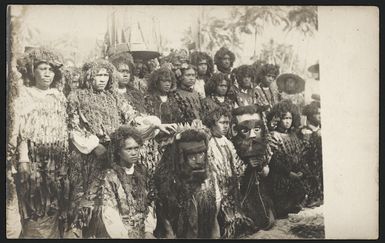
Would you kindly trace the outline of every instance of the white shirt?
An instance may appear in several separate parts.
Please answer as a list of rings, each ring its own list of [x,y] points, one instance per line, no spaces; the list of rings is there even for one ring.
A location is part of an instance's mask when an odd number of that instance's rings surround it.
[[[205,83],[203,79],[196,79],[196,82],[194,86],[194,90],[202,97],[200,98],[204,98],[206,97],[205,92],[205,88],[204,90]]]

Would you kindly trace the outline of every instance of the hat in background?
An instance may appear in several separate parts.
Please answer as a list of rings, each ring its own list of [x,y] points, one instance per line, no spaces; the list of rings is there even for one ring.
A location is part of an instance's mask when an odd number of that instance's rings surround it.
[[[278,87],[278,90],[283,91],[286,93],[290,94],[294,94],[303,92],[305,88],[305,80],[303,79],[299,76],[295,74],[289,73],[284,73],[286,74],[281,74],[277,79],[276,83]],[[296,83],[296,86],[294,90],[290,91],[289,92],[286,88],[286,83],[289,79],[293,79]]]

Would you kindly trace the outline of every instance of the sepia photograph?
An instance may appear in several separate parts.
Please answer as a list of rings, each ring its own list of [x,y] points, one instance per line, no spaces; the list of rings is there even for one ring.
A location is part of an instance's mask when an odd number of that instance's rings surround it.
[[[147,5],[7,5],[7,68],[6,207],[6,238],[11,239],[304,239],[325,239],[325,224],[324,181],[325,173],[323,155],[323,94],[320,83],[324,74],[319,26],[319,6],[283,6]]]

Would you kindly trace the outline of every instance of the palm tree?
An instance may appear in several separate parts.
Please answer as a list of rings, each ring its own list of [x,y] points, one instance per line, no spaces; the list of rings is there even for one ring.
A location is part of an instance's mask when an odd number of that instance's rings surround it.
[[[282,25],[287,26],[289,23],[286,17],[286,12],[284,8],[277,6],[247,6],[245,7],[239,7],[235,8],[232,12],[232,18],[236,24],[235,29],[239,29],[240,33],[250,34],[254,34],[254,52],[253,56],[256,57],[256,48],[257,44],[258,36],[262,35],[266,24],[272,24],[273,26],[277,26]]]
[[[307,40],[306,44],[305,57],[304,70],[307,65],[307,57],[309,42],[309,38],[314,36],[314,35],[318,30],[318,21],[317,6],[300,6],[298,7],[293,7],[293,9],[288,12],[287,18],[290,24],[285,28],[285,31],[290,32],[295,31],[299,33]],[[290,66],[291,71],[293,67],[294,57],[293,56]]]

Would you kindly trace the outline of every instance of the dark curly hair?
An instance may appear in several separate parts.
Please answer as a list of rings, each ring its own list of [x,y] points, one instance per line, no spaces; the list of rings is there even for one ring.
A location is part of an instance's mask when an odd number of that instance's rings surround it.
[[[85,63],[82,68],[83,74],[83,88],[92,89],[92,87],[93,79],[100,69],[105,68],[107,71],[109,75],[109,79],[105,89],[106,90],[112,91],[114,89],[115,81],[115,70],[116,70],[114,66],[108,61],[104,59],[97,59],[97,60]]]
[[[218,70],[222,72],[228,72],[231,70],[225,70],[222,65],[222,60],[225,55],[229,55],[230,59],[230,67],[232,67],[235,60],[235,56],[233,52],[232,52],[228,49],[226,47],[222,47],[215,53],[214,58],[214,62],[216,65]]]
[[[226,74],[219,72],[215,73],[214,73],[212,77],[206,82],[205,87],[205,92],[207,96],[212,95],[216,93],[216,89],[221,81],[225,80],[227,83],[228,89],[227,93],[228,92],[231,86],[231,81]]]
[[[275,76],[276,78],[280,73],[280,67],[279,65],[269,64],[264,64],[258,69],[257,78],[257,83],[259,83],[263,81],[266,75],[271,74]]]
[[[53,69],[55,75],[54,76],[52,84],[49,86],[52,88],[56,88],[62,85],[62,72],[61,68],[63,64],[63,59],[60,53],[55,50],[45,47],[41,47],[37,48],[34,48],[30,51],[27,52],[21,57],[17,60],[17,70],[21,73],[23,81],[26,86],[36,86],[36,81],[34,75],[34,71],[40,64],[45,63],[49,64]]]
[[[267,120],[269,125],[270,124],[274,117],[278,117],[279,119],[283,118],[281,117],[288,112],[291,113],[292,117],[292,125],[290,129],[291,130],[295,130],[299,128],[301,124],[301,120],[299,108],[294,104],[293,104],[291,100],[287,99],[285,99],[274,105],[271,110],[267,115]]]
[[[130,74],[130,81],[132,82],[134,79],[134,71],[135,67],[131,54],[127,53],[121,53],[116,55],[109,61],[116,67],[114,68],[118,69],[119,64],[124,64],[128,65]]]
[[[208,66],[207,72],[207,76],[209,76],[210,77],[213,73],[214,72],[214,68],[213,59],[205,52],[194,52],[190,54],[190,63],[193,65],[198,66],[199,62],[203,60],[206,60],[207,62],[207,68]]]
[[[196,66],[195,66],[191,64],[186,64],[186,65],[181,67],[180,70],[182,74],[181,76],[177,78],[178,83],[177,81],[178,88],[179,87],[183,78],[185,71],[188,70],[193,69],[197,75],[197,70]]]
[[[133,138],[138,144],[140,146],[144,145],[143,144],[143,139],[141,136],[140,132],[131,126],[127,125],[124,125],[120,127],[110,136],[111,140],[108,149],[109,160],[110,164],[118,163],[120,159],[119,154],[120,149],[122,148],[123,144],[124,141],[129,138]]]
[[[237,67],[234,71],[235,76],[238,83],[240,83],[241,82],[243,78],[248,76],[251,77],[251,82],[254,83],[255,76],[255,72],[254,68],[250,65],[242,65],[238,67]]]
[[[176,78],[173,72],[169,69],[165,67],[162,67],[152,72],[148,80],[148,93],[153,94],[159,91],[160,90],[160,86],[159,84],[162,79],[170,79],[171,81],[171,89],[169,90],[174,90],[176,87]]]
[[[320,109],[321,108],[320,103],[319,101],[312,101],[312,102],[304,107],[302,113],[304,115],[309,119],[309,117],[310,117],[315,114],[318,113],[318,109]]]
[[[222,106],[220,106],[211,111],[205,116],[203,120],[203,124],[209,128],[212,128],[215,124],[221,117],[222,116],[228,117],[230,121],[232,119],[231,112],[230,110]]]

